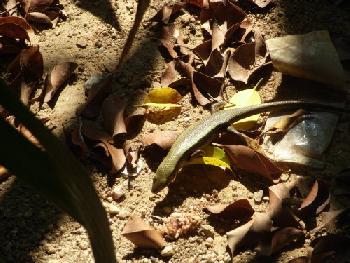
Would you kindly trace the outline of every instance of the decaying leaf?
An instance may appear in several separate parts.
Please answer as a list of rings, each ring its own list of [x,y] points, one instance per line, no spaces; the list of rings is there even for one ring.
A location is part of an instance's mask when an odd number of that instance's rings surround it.
[[[93,121],[84,119],[81,119],[81,134],[90,140],[91,140],[95,142],[112,142],[112,136],[106,131],[103,128],[97,121]]]
[[[11,39],[30,40],[30,35],[28,35],[33,33],[33,31],[31,27],[23,18],[15,16],[10,16],[6,17],[0,17],[0,34],[1,36],[11,38]]]
[[[147,134],[142,137],[143,146],[146,147],[151,146],[149,145],[155,144],[165,150],[171,149],[170,148],[175,141],[178,136],[178,132],[174,131],[158,131],[160,132],[155,132]]]
[[[122,235],[128,239],[138,247],[160,249],[166,245],[166,242],[162,236],[160,232],[154,229],[146,223],[139,217],[134,217],[128,221],[123,230]]]
[[[138,107],[130,114],[125,118],[125,123],[128,137],[131,138],[137,135],[141,130],[145,121],[145,117],[146,109],[142,108],[143,107]]]
[[[341,87],[345,85],[345,75],[336,50],[331,41],[328,31],[314,31],[304,35],[288,35],[283,37],[279,37],[267,40],[266,43],[273,65],[276,69],[287,75],[309,79],[328,84]]]
[[[26,0],[22,2],[24,2],[24,6],[25,16],[26,20],[31,22],[42,23],[52,26],[52,21],[56,19],[60,16],[60,6],[56,4],[56,1],[52,0]]]
[[[102,149],[104,153],[104,154],[110,161],[110,173],[113,174],[120,172],[124,167],[126,163],[126,157],[123,149],[121,148],[117,148],[113,145],[107,142],[102,142],[97,144],[93,147],[96,149]]]
[[[235,94],[230,98],[228,108],[232,108],[230,106],[232,104],[233,108],[237,108],[244,107],[254,105],[261,104],[261,98],[259,94],[254,87],[254,89],[253,89],[247,89],[240,91]],[[257,114],[240,120],[232,124],[233,127],[238,130],[248,130],[253,128],[256,124],[259,118],[259,114]]]
[[[286,134],[288,131],[301,121],[306,112],[302,109],[300,109],[289,115],[285,116],[276,122],[272,127],[268,129],[265,133],[269,134],[273,134],[279,136]]]
[[[104,99],[108,96],[111,91],[113,78],[111,74],[106,75],[92,76],[85,84],[85,88],[87,91],[88,97],[86,103],[81,110],[81,115],[89,119],[93,119],[97,117],[100,113],[100,109]]]
[[[219,204],[205,207],[205,210],[211,213],[227,219],[245,221],[250,219],[254,213],[254,211],[252,207],[247,199],[240,199],[228,204]]]
[[[243,145],[222,145],[230,160],[233,164],[237,168],[246,172],[261,175],[270,181],[277,179],[281,175],[282,171],[265,156],[263,154],[259,153],[248,147]]]
[[[126,127],[124,119],[124,111],[126,106],[126,102],[121,98],[117,95],[110,95],[102,102],[101,113],[105,129],[111,134],[114,139],[115,143],[119,145],[125,141],[126,137]]]
[[[49,103],[57,94],[70,77],[73,72],[77,66],[77,64],[72,62],[62,62],[64,63],[57,64],[46,77],[44,86],[45,92],[44,100],[43,98],[44,103]]]
[[[296,241],[302,238],[303,236],[303,231],[293,227],[286,227],[271,233],[271,237],[266,244],[260,244],[257,249],[260,254],[267,256],[269,256],[279,251],[283,248],[291,243]]]

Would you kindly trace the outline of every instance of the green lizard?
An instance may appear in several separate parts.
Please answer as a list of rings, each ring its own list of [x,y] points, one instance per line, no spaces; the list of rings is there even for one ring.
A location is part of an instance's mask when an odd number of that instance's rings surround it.
[[[157,192],[161,190],[173,181],[178,171],[182,166],[184,162],[189,158],[190,154],[203,145],[210,142],[217,134],[219,132],[224,130],[232,123],[246,117],[263,112],[268,111],[284,109],[289,110],[302,108],[306,109],[330,111],[345,111],[344,107],[329,104],[314,102],[292,101],[280,101],[245,107],[219,111],[203,119],[187,129],[178,137],[167,155],[159,166],[153,179],[152,192]]]

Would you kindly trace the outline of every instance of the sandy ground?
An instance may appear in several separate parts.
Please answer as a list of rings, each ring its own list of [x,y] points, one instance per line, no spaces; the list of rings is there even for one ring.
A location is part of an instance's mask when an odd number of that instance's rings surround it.
[[[69,1],[62,0],[67,19],[58,24],[56,28],[41,31],[32,42],[39,44],[44,57],[46,71],[61,61],[73,61],[79,64],[77,73],[60,95],[55,107],[37,111],[35,104],[32,109],[40,116],[51,118],[48,124],[55,134],[63,138],[63,128],[68,129],[76,123],[76,109],[85,102],[84,83],[91,75],[111,71],[115,65],[128,31],[132,23],[136,8],[135,1],[100,0],[93,2],[82,0]],[[225,229],[218,227],[211,230],[209,235],[195,235],[172,242],[174,255],[169,259],[163,258],[159,253],[149,250],[135,250],[131,242],[121,236],[121,232],[128,218],[132,215],[141,215],[152,223],[163,224],[153,215],[167,215],[173,211],[187,213],[198,216],[202,221],[202,225],[208,225],[207,215],[201,209],[214,200],[228,201],[238,197],[248,198],[256,211],[263,211],[267,204],[254,205],[253,192],[260,190],[258,185],[233,179],[225,188],[209,193],[199,193],[190,195],[182,191],[165,199],[165,192],[155,195],[150,192],[153,173],[144,161],[142,172],[132,182],[132,189],[126,192],[126,198],[120,203],[113,202],[108,195],[112,187],[107,184],[106,175],[96,171],[92,164],[85,162],[103,202],[106,206],[114,205],[120,210],[119,216],[108,216],[113,234],[118,261],[125,262],[230,262],[230,257],[226,250]],[[92,254],[85,229],[28,187],[12,177],[0,185],[0,255],[8,262],[93,262]],[[249,17],[267,38],[288,34],[305,33],[313,30],[326,29],[334,36],[350,37],[349,5],[336,8],[329,1],[279,0],[265,10],[252,9],[243,3],[243,8],[249,13]],[[158,81],[165,64],[157,48],[159,44],[158,37],[159,31],[150,29],[148,21],[162,5],[164,1],[152,1],[151,7],[147,12],[144,23],[140,29],[128,60],[118,75],[113,88],[118,94],[133,98],[136,89],[147,91],[154,81]],[[321,97],[330,95],[316,85],[310,85],[306,89],[297,82],[284,80],[280,73],[275,72],[259,91],[264,100],[278,98]],[[341,120],[336,132],[329,154],[327,170],[319,174],[330,176],[348,166],[347,161],[350,155],[350,140],[347,135],[350,127],[349,116],[344,116]],[[182,112],[176,120],[160,125],[145,123],[142,133],[163,129],[182,131],[189,123],[200,119],[209,112],[190,103],[190,93],[180,102],[183,106]],[[310,241],[309,237],[302,243],[287,249],[273,258],[265,259],[255,259],[253,252],[245,252],[235,257],[234,262],[285,262],[300,255],[306,255]],[[183,26],[183,31],[188,32],[189,46],[193,47],[202,40],[199,23],[186,11],[179,19]],[[118,177],[115,184],[125,186],[127,182],[126,178]],[[331,93],[335,100],[338,94]]]

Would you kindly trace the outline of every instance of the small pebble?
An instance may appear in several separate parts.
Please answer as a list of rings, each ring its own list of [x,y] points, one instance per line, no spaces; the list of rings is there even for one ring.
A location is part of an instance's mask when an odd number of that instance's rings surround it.
[[[210,225],[209,225],[203,224],[205,225],[201,225],[201,227],[199,231],[199,233],[205,235],[203,236],[213,238],[215,234],[214,231],[215,233],[214,227],[213,227]]]
[[[120,208],[114,205],[109,205],[108,208],[108,213],[112,215],[114,215],[119,214],[120,210]]]
[[[263,196],[263,190],[258,190],[260,191],[254,192],[254,201],[256,204],[260,204],[262,200]]]
[[[122,187],[122,186],[117,185],[119,186],[114,187],[111,194],[113,200],[116,201],[120,201],[125,195],[125,193]]]
[[[77,43],[76,44],[78,48],[86,49],[85,48],[87,47],[87,43],[86,40],[82,39],[79,39]]]
[[[283,173],[280,177],[280,181],[283,182],[289,181],[288,180],[290,176],[288,173]]]
[[[174,255],[174,249],[172,245],[167,245],[167,247],[166,245],[162,251],[161,250],[161,255],[164,257],[170,257]]]

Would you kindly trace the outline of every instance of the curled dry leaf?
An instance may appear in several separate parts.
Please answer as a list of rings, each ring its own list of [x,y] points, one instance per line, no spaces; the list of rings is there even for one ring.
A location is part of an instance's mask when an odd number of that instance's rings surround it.
[[[305,110],[301,109],[299,109],[293,113],[285,116],[276,122],[273,126],[268,129],[265,133],[269,134],[273,134],[279,136],[286,134],[288,131],[301,121],[303,116],[306,114]]]
[[[81,134],[90,140],[96,142],[112,142],[112,138],[110,134],[103,129],[103,128],[98,122],[84,119],[81,119]]]
[[[240,145],[222,145],[230,160],[238,169],[251,173],[257,174],[262,176],[270,181],[277,179],[281,175],[282,171],[271,161],[265,156],[261,153],[257,152],[250,148],[246,146]]]
[[[113,78],[111,73],[106,75],[94,76],[89,79],[85,84],[85,88],[88,94],[87,102],[81,110],[81,115],[86,118],[91,119],[97,118],[100,113],[100,109],[103,102],[105,98],[109,95],[111,91]]]
[[[145,121],[145,117],[146,109],[142,108],[143,107],[138,107],[130,114],[125,118],[125,122],[127,134],[129,138],[136,136],[141,130]]]
[[[123,149],[119,148],[117,148],[113,145],[107,142],[103,142],[96,144],[94,147],[96,150],[101,149],[103,150],[104,154],[110,161],[111,166],[110,171],[111,174],[114,174],[120,172],[124,167],[126,163],[126,157]]]
[[[182,8],[184,7],[185,3],[179,2],[172,5],[170,5],[166,4],[152,19],[153,21],[162,22],[166,24],[168,24],[170,19],[181,11]]]
[[[125,141],[126,137],[126,126],[124,120],[124,112],[126,105],[126,101],[121,98],[117,95],[111,95],[106,98],[102,104],[101,111],[103,122],[105,128],[113,137],[116,144],[121,145]]]
[[[10,16],[6,17],[0,17],[0,35],[4,37],[11,38],[11,39],[30,40],[30,36],[29,34],[33,33],[33,31],[31,27],[23,18],[14,16]]]
[[[27,21],[38,23],[46,24],[50,26],[52,26],[52,22],[50,18],[50,17],[43,13],[39,12],[30,12],[26,14],[26,17]]]
[[[209,206],[206,207],[205,210],[213,214],[219,215],[221,217],[232,220],[236,220],[245,221],[251,218],[254,213],[254,210],[247,199],[240,199],[228,204],[220,204]]]
[[[304,35],[289,35],[282,37],[273,38],[266,41],[267,48],[269,52],[274,67],[283,73],[289,75],[309,79],[328,84],[341,87],[345,85],[345,75],[336,50],[331,41],[328,31],[314,31]]]
[[[295,242],[299,240],[303,237],[303,231],[295,228],[293,227],[286,227],[271,233],[271,237],[266,244],[260,244],[257,249],[260,254],[267,256],[269,256],[279,251],[286,246],[293,242]]]
[[[62,62],[64,63],[57,64],[46,77],[44,87],[45,93],[43,101],[44,103],[48,103],[51,102],[58,93],[63,86],[68,80],[77,66],[77,64],[72,62]]]
[[[154,229],[146,223],[139,217],[134,217],[128,221],[123,230],[122,235],[128,239],[138,247],[160,249],[166,245],[166,242],[162,236],[160,232]]]
[[[156,132],[150,133],[142,136],[142,142],[144,147],[147,147],[154,144],[160,147],[165,150],[171,149],[170,148],[175,141],[178,136],[179,133],[175,131],[158,131]]]
[[[318,180],[316,180],[312,186],[309,192],[305,198],[304,197],[303,201],[298,209],[303,217],[307,217],[312,216],[320,212],[319,209],[328,200],[329,194],[328,188],[326,184],[322,181]]]
[[[164,49],[167,53],[166,55],[173,59],[177,58],[179,56],[178,55],[174,48],[175,48],[178,39],[180,35],[180,32],[178,28],[173,24],[172,24],[168,26],[164,26],[162,29],[162,33],[160,41]]]

